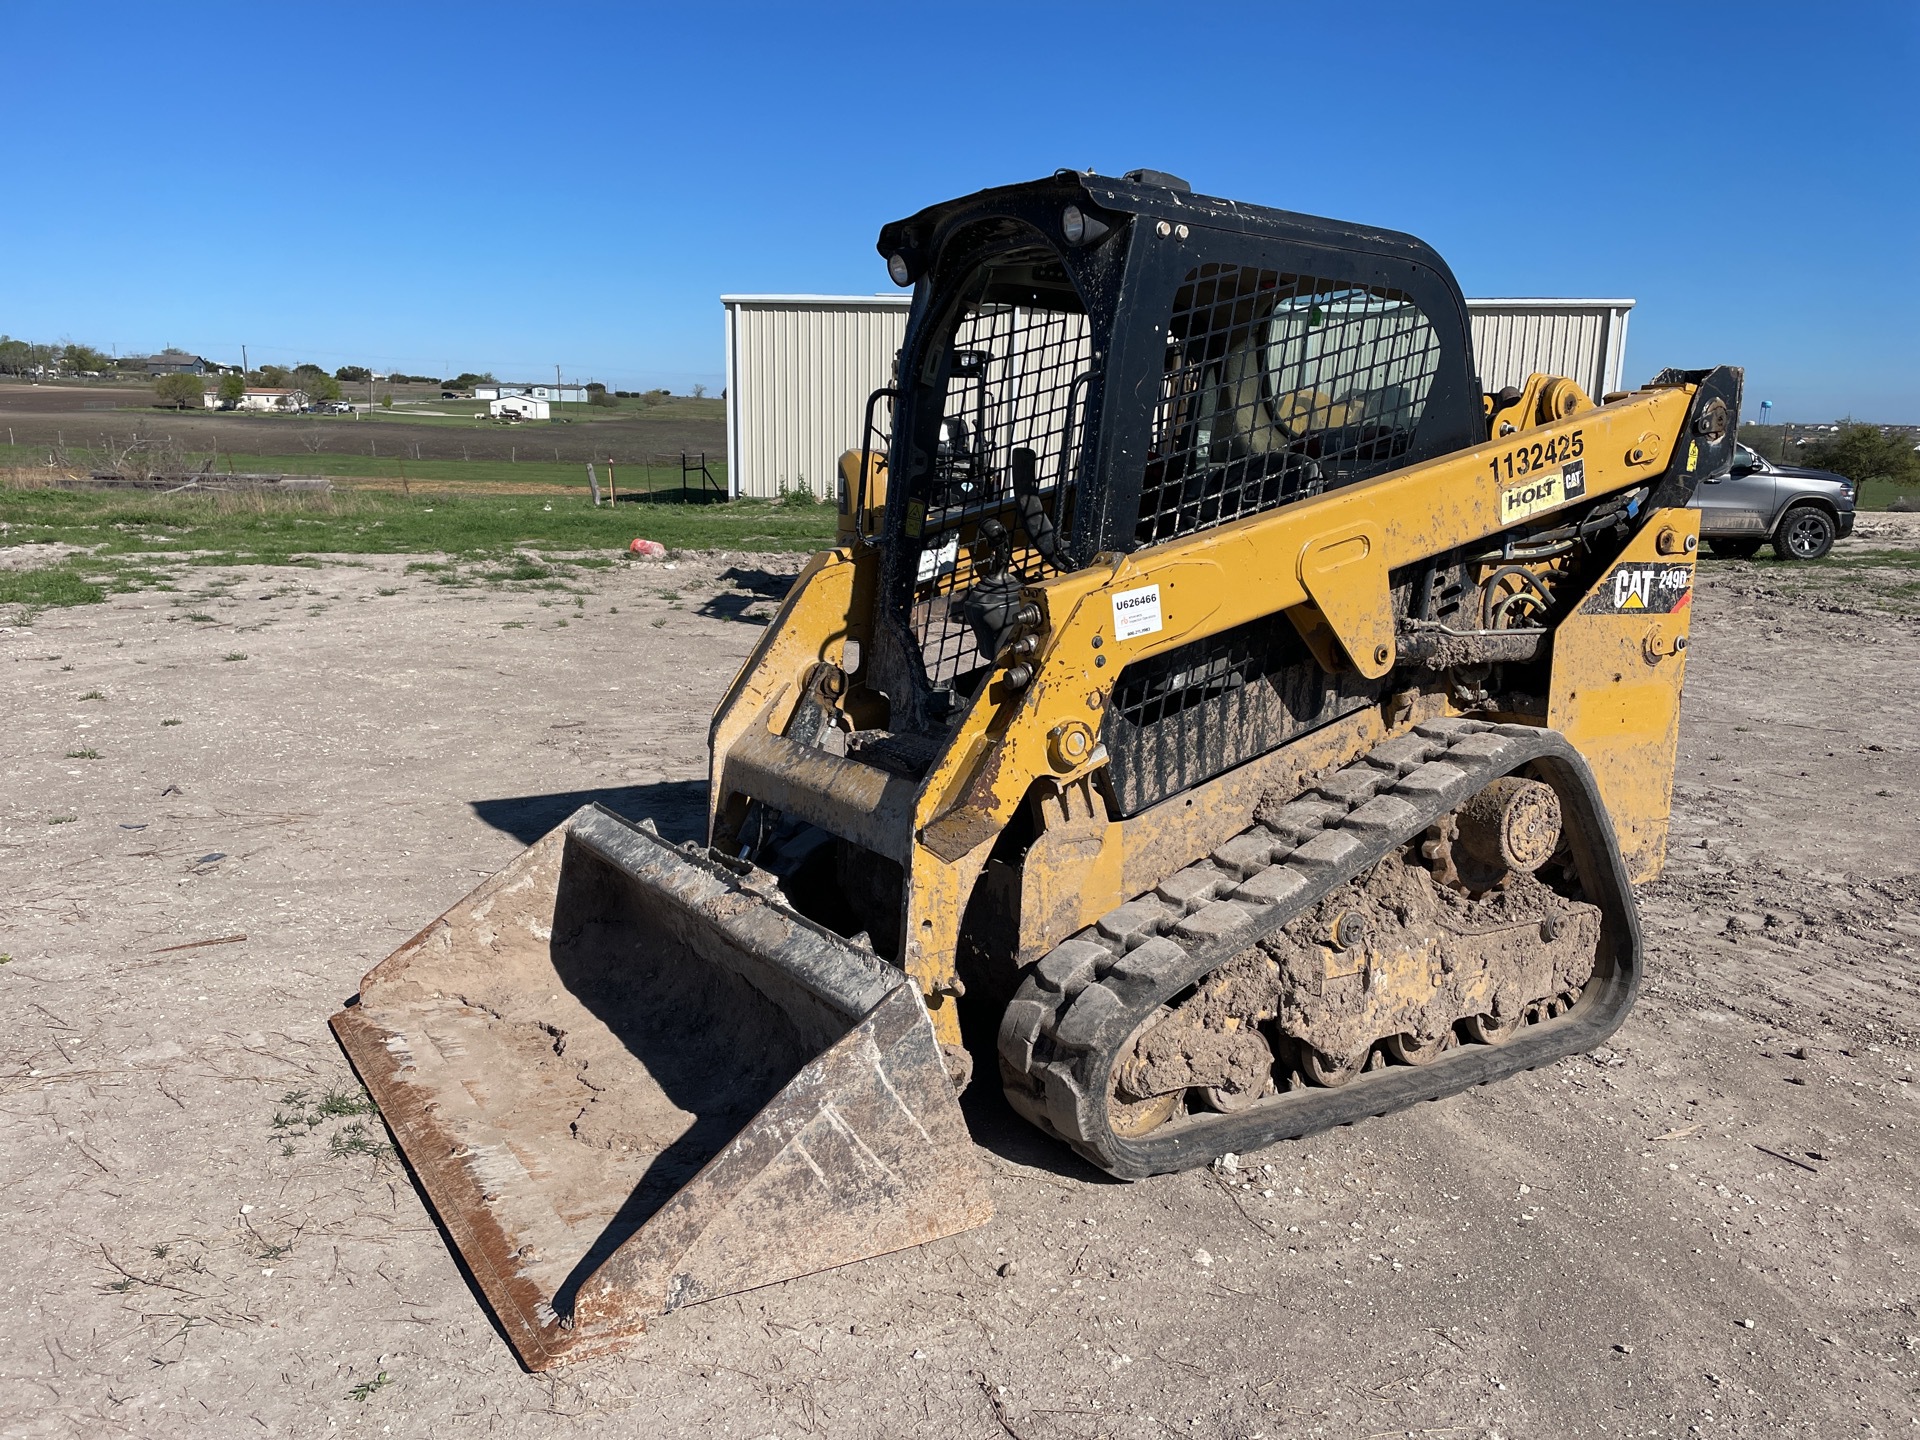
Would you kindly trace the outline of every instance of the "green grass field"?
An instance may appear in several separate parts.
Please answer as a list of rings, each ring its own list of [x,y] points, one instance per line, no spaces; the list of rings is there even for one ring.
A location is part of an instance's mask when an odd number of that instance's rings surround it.
[[[1910,486],[1902,487],[1891,482],[1869,481],[1862,485],[1856,500],[1857,508],[1864,511],[1883,511],[1888,509],[1896,499],[1904,496],[1911,501],[1920,502],[1920,487]]]
[[[646,537],[674,549],[806,552],[831,544],[835,520],[833,507],[750,501],[703,504],[656,500],[593,508],[582,487],[580,494],[437,492],[423,486],[410,495],[371,489],[337,490],[327,494],[191,493],[68,491],[18,483],[0,486],[0,546],[64,543],[87,551],[33,570],[0,570],[0,606],[34,608],[95,602],[109,594],[164,582],[156,565],[305,564],[324,554],[417,554],[480,562],[522,551],[621,556],[633,538]]]

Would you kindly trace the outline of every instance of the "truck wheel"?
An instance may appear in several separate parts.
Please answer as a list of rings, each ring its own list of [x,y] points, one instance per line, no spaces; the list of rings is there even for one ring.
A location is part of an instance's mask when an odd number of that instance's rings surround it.
[[[1756,538],[1711,538],[1708,542],[1711,551],[1716,557],[1732,559],[1751,559],[1756,555],[1764,541]]]
[[[1783,518],[1775,532],[1772,542],[1776,555],[1783,560],[1817,561],[1829,552],[1836,537],[1836,523],[1825,510],[1813,505],[1802,505],[1790,509]]]

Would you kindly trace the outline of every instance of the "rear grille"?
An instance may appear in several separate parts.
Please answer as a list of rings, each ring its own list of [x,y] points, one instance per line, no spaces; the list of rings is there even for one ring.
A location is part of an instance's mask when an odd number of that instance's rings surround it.
[[[1121,816],[1128,816],[1376,701],[1384,681],[1365,681],[1351,671],[1332,677],[1320,668],[1284,614],[1275,614],[1127,667],[1113,692],[1103,737],[1110,756],[1110,777]]]

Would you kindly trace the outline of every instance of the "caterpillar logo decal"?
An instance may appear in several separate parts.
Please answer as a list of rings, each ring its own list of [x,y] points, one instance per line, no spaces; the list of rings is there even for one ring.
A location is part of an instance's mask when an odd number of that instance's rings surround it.
[[[1683,608],[1690,603],[1693,574],[1692,566],[1660,562],[1621,564],[1609,573],[1582,608],[1583,613],[1633,613],[1666,614]]]
[[[1501,524],[1508,525],[1553,508],[1565,502],[1583,497],[1586,491],[1583,460],[1574,460],[1553,472],[1539,471],[1522,481],[1506,486],[1501,493]]]

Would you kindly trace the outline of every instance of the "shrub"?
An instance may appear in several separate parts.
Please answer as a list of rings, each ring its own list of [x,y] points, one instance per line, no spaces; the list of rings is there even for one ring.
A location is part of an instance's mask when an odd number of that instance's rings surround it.
[[[190,374],[167,374],[157,378],[154,385],[156,403],[179,409],[203,407],[203,382],[200,377]]]

